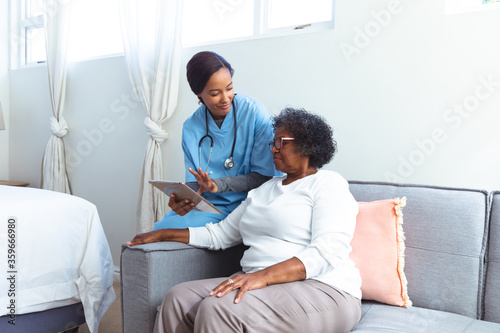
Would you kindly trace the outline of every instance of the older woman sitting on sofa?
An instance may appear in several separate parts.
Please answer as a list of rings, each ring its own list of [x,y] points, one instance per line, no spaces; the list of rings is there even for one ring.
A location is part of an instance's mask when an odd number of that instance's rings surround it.
[[[358,207],[349,190],[347,181],[335,171],[318,170],[331,160],[336,150],[331,128],[321,117],[302,110],[286,109],[274,118],[275,135],[270,147],[276,169],[286,174],[280,177],[275,177],[249,193],[248,198],[224,220],[217,224],[210,223],[203,227],[183,229],[165,229],[138,235],[126,244],[135,245],[159,241],[176,241],[214,250],[223,249],[242,243],[248,247],[241,260],[242,271],[228,277],[186,282],[173,287],[164,298],[155,326],[155,332],[346,332],[356,327],[361,315],[361,279],[357,269],[349,258],[351,240],[354,232]]]

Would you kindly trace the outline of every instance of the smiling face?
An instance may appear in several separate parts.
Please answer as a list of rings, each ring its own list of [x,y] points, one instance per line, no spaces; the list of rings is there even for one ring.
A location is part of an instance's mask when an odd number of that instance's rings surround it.
[[[215,120],[224,119],[231,109],[231,104],[234,97],[234,92],[231,74],[227,68],[223,67],[213,74],[207,82],[202,92],[197,96],[201,98]]]

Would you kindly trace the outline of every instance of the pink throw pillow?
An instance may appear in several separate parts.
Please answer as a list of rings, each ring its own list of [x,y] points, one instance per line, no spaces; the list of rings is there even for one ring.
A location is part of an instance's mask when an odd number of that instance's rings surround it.
[[[411,307],[412,303],[409,299],[407,291],[407,281],[404,272],[404,235],[402,227],[403,221],[402,209],[406,204],[406,197],[393,199],[368,202],[358,202],[359,210],[355,232],[351,243],[352,249],[350,257],[355,263],[360,272],[362,280],[361,290],[363,299],[377,301],[383,303],[405,307]]]

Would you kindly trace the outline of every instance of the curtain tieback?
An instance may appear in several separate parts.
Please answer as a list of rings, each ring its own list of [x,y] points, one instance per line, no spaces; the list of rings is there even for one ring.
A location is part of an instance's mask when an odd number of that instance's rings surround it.
[[[58,137],[61,138],[65,136],[67,134],[68,130],[68,125],[64,118],[62,116],[59,121],[54,117],[52,115],[50,118],[50,126],[53,134]]]
[[[149,117],[146,117],[144,121],[145,127],[146,132],[150,135],[151,138],[160,144],[164,142],[168,137],[168,133],[164,130],[155,122]]]

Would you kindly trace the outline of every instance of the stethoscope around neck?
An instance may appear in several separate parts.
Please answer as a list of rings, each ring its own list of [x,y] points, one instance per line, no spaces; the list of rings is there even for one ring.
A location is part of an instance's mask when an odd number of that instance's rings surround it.
[[[200,139],[199,144],[199,157],[200,169],[201,167],[201,146],[203,141],[207,138],[210,140],[210,151],[206,167],[204,171],[205,172],[207,171],[210,161],[212,153],[214,141],[211,135],[209,135],[208,126],[208,110],[205,104],[206,131],[206,134]],[[224,166],[226,170],[228,170],[234,167],[234,163],[233,156],[236,140],[237,130],[236,110],[234,100],[233,98],[232,105],[234,116],[234,135],[232,148],[231,153],[229,158],[224,161]]]

